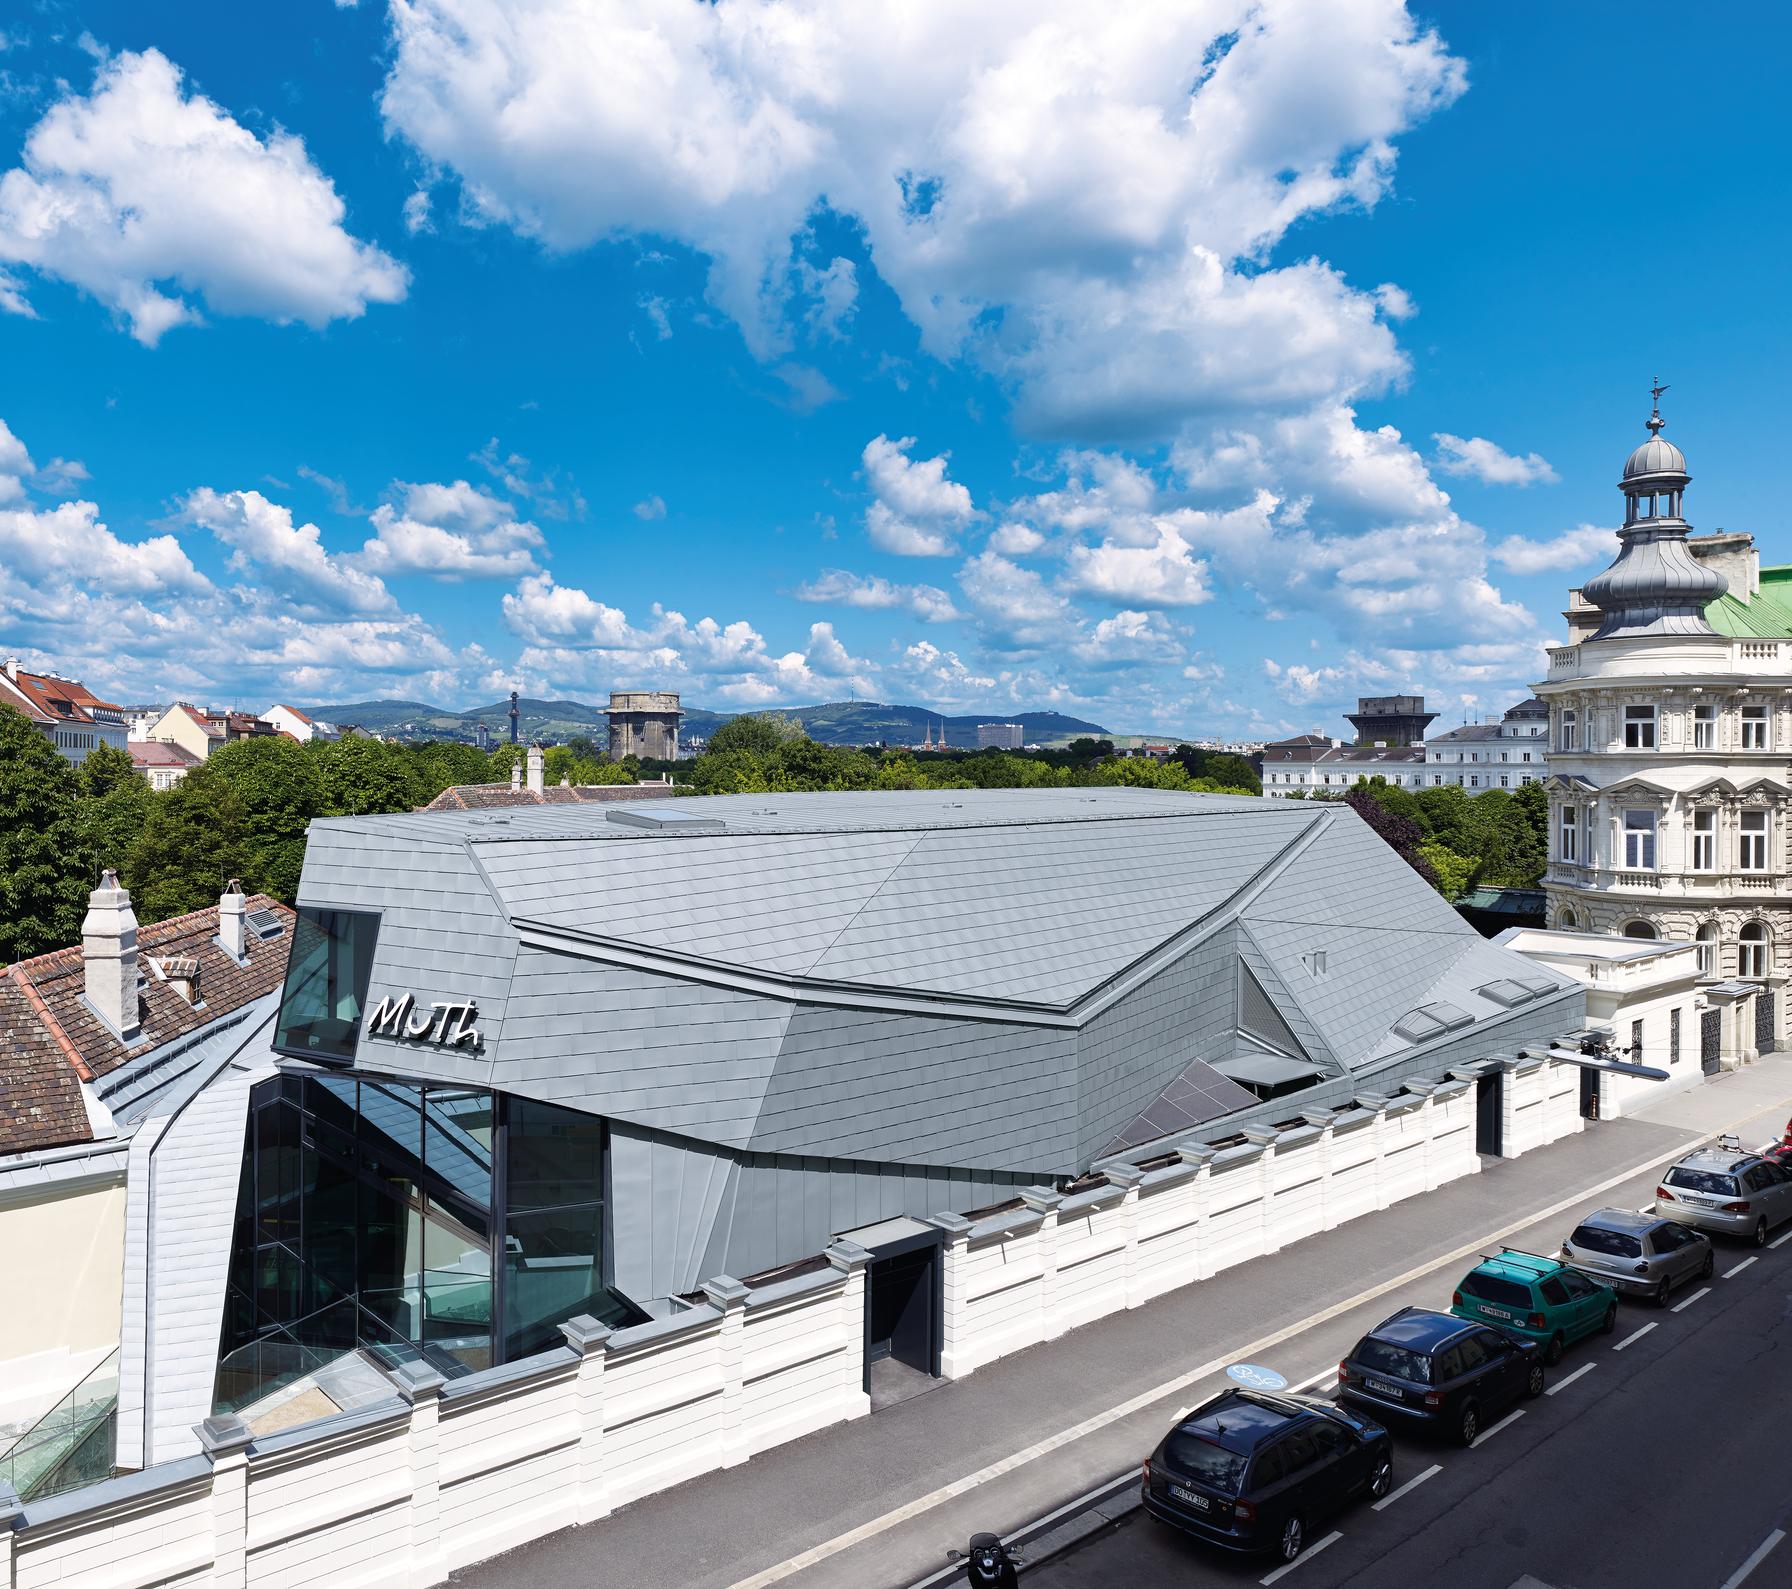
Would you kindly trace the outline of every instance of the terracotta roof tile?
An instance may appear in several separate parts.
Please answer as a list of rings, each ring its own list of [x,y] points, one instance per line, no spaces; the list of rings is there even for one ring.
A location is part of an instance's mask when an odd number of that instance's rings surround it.
[[[573,786],[550,785],[539,794],[526,788],[513,788],[505,783],[448,787],[420,810],[426,811],[479,810],[528,806],[597,803],[666,798],[674,792],[669,786],[659,783]]]
[[[70,1128],[65,1108],[42,1127],[32,1126],[32,1100],[61,1096],[70,1088],[80,1109],[78,1081],[104,1075],[134,1056],[188,1034],[281,986],[291,942],[294,912],[264,894],[246,900],[247,911],[266,910],[278,916],[287,931],[267,941],[249,935],[246,965],[237,965],[216,942],[217,906],[138,928],[141,1030],[136,1041],[126,1046],[85,1002],[83,954],[78,944],[17,963],[0,973],[6,1003],[0,1006],[0,1154],[51,1145],[51,1135]],[[184,959],[197,964],[201,1007],[192,1006],[150,963]],[[49,1053],[63,1081],[45,1081],[44,1054]],[[55,1141],[87,1140],[84,1109],[78,1132]]]

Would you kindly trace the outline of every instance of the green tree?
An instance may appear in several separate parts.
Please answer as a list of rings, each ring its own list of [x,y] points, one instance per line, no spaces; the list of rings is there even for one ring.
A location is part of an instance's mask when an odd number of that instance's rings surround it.
[[[75,820],[78,788],[76,773],[36,727],[11,707],[0,707],[0,963],[26,958],[75,942],[88,895],[96,881]]]
[[[744,748],[718,753],[708,751],[696,760],[693,771],[693,786],[697,794],[762,793],[770,789],[768,770],[769,759]]]
[[[787,740],[804,736],[799,725],[782,715],[773,713],[757,713],[735,717],[720,725],[711,736],[706,747],[706,756],[744,751],[759,755],[771,755]]]
[[[1418,846],[1417,853],[1429,866],[1435,875],[1439,891],[1446,899],[1455,900],[1466,894],[1475,883],[1478,866],[1476,859],[1459,854],[1440,843],[1426,842]]]
[[[317,767],[322,786],[324,809],[334,816],[407,811],[427,800],[419,800],[420,782],[417,760],[404,747],[369,738],[351,737],[333,742],[313,740],[305,748]]]
[[[129,859],[146,822],[155,797],[145,779],[137,774],[127,752],[103,745],[90,752],[76,772],[77,790],[75,817],[81,847],[86,856],[90,874],[109,867],[118,871],[129,886]]]

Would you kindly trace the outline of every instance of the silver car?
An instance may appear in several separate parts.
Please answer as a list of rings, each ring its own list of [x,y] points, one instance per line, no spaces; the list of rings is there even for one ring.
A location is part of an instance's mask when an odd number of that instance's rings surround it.
[[[1770,1230],[1792,1218],[1792,1174],[1757,1155],[1721,1147],[1700,1149],[1683,1157],[1666,1172],[1656,1190],[1655,1211],[1661,1216],[1706,1232],[1748,1238],[1758,1247],[1765,1245]]]
[[[1623,1295],[1650,1298],[1665,1305],[1672,1290],[1688,1279],[1710,1277],[1714,1267],[1714,1252],[1708,1236],[1664,1217],[1625,1209],[1605,1208],[1586,1217],[1561,1246],[1562,1260]]]

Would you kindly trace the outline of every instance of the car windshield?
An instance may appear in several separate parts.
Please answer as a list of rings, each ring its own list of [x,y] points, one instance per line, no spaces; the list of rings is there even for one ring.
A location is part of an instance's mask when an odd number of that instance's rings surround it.
[[[1354,1362],[1366,1372],[1418,1383],[1430,1383],[1430,1364],[1428,1356],[1399,1345],[1369,1337],[1360,1342],[1353,1356]]]
[[[1246,1464],[1246,1456],[1227,1450],[1210,1439],[1178,1429],[1170,1435],[1166,1445],[1166,1456],[1170,1465],[1205,1485],[1226,1494],[1236,1495]]]
[[[1466,1295],[1509,1308],[1526,1309],[1531,1303],[1530,1288],[1510,1279],[1473,1271],[1462,1280],[1459,1289]]]
[[[1574,1247],[1587,1252],[1623,1258],[1636,1258],[1641,1256],[1641,1243],[1637,1236],[1592,1225],[1582,1225],[1573,1232],[1569,1243]]]
[[[1665,1185],[1695,1192],[1734,1197],[1737,1193],[1737,1184],[1733,1176],[1675,1166],[1665,1177]]]

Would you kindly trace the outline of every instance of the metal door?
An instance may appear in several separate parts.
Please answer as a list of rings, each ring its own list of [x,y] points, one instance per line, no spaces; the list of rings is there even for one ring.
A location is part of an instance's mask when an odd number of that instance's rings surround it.
[[[1599,1120],[1600,1072],[1588,1066],[1582,1066],[1580,1070],[1579,1087],[1579,1111],[1582,1117],[1592,1120]]]
[[[887,1258],[878,1258],[870,1265],[866,1354],[868,1363],[888,1356],[930,1375],[936,1374],[936,1264],[939,1248],[931,1243]]]
[[[1758,1052],[1763,1054],[1776,1051],[1775,997],[1772,988],[1763,988],[1755,997],[1755,1046]]]
[[[1701,1014],[1701,1066],[1705,1074],[1716,1074],[1720,1068],[1721,1042],[1721,1011],[1712,1007]]]
[[[1479,1076],[1476,1083],[1476,1151],[1480,1154],[1499,1157],[1503,1150],[1501,1094],[1503,1073],[1496,1073]]]

